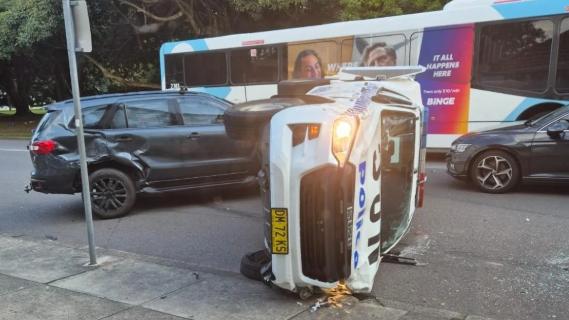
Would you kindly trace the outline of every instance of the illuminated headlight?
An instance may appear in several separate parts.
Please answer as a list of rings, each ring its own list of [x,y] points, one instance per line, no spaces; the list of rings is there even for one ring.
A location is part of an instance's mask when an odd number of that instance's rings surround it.
[[[334,156],[338,162],[339,166],[343,167],[349,155],[358,126],[356,119],[352,117],[342,117],[335,120],[333,128],[332,147],[332,151]]]
[[[467,148],[471,146],[471,144],[455,144],[451,146],[451,150],[458,153],[462,153],[462,152],[466,151]]]

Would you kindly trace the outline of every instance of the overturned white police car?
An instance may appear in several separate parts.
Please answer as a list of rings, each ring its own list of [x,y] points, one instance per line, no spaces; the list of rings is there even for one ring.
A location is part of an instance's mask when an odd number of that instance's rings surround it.
[[[270,99],[244,103],[225,112],[226,133],[237,139],[253,139],[257,141],[261,169],[258,176],[265,210],[265,250],[245,255],[241,267],[242,273],[249,277],[263,280],[307,297],[314,288],[332,288],[343,282],[354,292],[370,292],[383,254],[391,250],[407,232],[416,207],[421,206],[425,177],[424,172],[425,142],[423,110],[419,85],[412,76],[423,71],[423,67],[401,67],[373,68],[344,68],[338,80],[309,80],[284,82],[279,85],[279,94]]]

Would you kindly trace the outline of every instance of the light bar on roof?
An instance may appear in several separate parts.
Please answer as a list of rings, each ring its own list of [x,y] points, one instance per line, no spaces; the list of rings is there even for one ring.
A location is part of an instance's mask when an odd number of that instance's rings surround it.
[[[420,66],[401,66],[379,67],[345,67],[340,70],[340,73],[348,74],[352,75],[366,78],[370,78],[380,80],[385,80],[405,76],[413,76],[423,72],[427,69],[425,67],[418,65]]]

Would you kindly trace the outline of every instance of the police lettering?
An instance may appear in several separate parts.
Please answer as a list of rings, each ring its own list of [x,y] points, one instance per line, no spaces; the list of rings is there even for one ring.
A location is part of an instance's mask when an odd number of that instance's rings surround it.
[[[366,192],[365,188],[366,176],[366,171],[367,165],[365,160],[358,167],[359,176],[358,207],[358,214],[356,220],[356,232],[353,261],[354,261],[354,268],[357,268],[359,263],[359,258],[358,245],[361,240],[361,231],[364,221],[366,210]],[[369,218],[371,223],[375,223],[379,221],[381,217],[380,195],[379,191],[373,199],[372,205],[370,207]],[[374,182],[379,183],[380,175],[380,167],[378,153],[380,151],[375,151],[373,155],[373,161],[372,165]],[[368,257],[369,264],[372,264],[378,261],[379,253],[379,245]],[[380,240],[380,233],[368,238],[368,248],[378,244]],[[380,150],[379,145],[377,150]]]

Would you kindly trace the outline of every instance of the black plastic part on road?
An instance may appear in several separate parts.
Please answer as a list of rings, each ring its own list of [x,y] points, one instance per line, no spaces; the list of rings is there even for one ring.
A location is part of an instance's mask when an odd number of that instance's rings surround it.
[[[250,279],[255,280],[262,281],[263,279],[261,272],[262,267],[268,263],[269,263],[271,258],[266,249],[261,250],[245,254],[242,258],[240,266],[240,272],[246,277]]]

